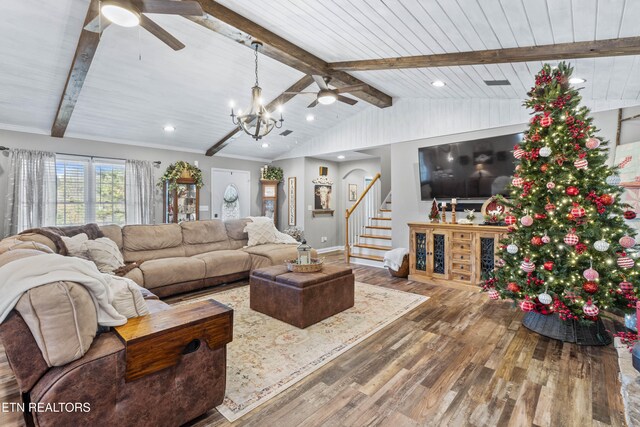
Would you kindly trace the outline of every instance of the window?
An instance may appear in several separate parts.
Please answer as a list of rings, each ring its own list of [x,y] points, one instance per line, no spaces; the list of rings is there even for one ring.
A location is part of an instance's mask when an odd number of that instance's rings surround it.
[[[57,194],[56,226],[72,225],[78,225],[93,222],[100,224],[116,224],[125,225],[125,169],[124,162],[113,160],[58,156],[56,160]]]

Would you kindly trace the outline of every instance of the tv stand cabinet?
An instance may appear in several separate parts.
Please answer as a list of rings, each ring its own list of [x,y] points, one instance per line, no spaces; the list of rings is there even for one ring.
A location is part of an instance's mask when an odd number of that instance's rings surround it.
[[[507,227],[499,226],[490,226],[417,222],[412,222],[408,224],[410,231],[410,268],[409,279],[421,282],[447,285],[454,284],[472,286],[477,289],[478,284],[482,282],[484,274],[491,272],[494,268],[496,250],[507,233]]]

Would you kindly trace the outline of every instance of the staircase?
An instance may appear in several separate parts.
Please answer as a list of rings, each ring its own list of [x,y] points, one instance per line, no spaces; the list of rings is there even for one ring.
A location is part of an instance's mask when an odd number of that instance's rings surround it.
[[[380,204],[380,174],[378,174],[362,194],[357,202],[346,213],[346,229],[345,260],[349,262],[379,267],[383,266],[384,253],[392,249],[391,204],[390,195]]]

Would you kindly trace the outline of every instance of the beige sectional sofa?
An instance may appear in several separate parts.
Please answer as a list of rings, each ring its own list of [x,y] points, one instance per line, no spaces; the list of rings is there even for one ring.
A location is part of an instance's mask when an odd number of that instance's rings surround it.
[[[246,248],[248,237],[244,230],[249,219],[223,221],[215,219],[174,224],[148,225],[129,225],[122,227],[115,225],[100,226],[100,230],[105,236],[116,242],[122,253],[125,263],[136,263],[136,266],[124,275],[159,296],[163,297],[248,278],[250,273],[254,269],[283,263],[287,259],[297,258],[296,244],[265,244]],[[32,239],[48,246],[57,251],[55,243],[44,236],[32,233],[28,236],[22,234],[21,239]]]

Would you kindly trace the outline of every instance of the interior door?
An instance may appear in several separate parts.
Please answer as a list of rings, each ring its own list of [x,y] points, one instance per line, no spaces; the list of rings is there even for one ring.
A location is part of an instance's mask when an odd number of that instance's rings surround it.
[[[251,176],[250,171],[222,169],[212,168],[211,179],[211,218],[218,219],[222,218],[225,191],[229,185],[234,185],[237,189],[238,202],[239,206],[240,218],[244,218],[250,215],[251,195]]]

